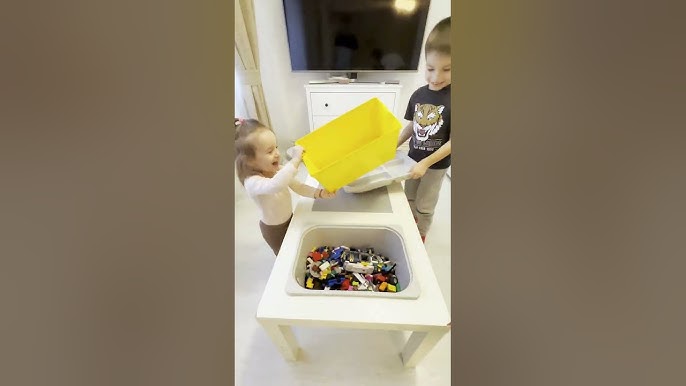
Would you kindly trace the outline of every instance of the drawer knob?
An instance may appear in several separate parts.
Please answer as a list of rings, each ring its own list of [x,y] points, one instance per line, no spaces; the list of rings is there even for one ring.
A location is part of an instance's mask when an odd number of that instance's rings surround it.
[[[325,107],[328,107],[328,103],[325,103]]]

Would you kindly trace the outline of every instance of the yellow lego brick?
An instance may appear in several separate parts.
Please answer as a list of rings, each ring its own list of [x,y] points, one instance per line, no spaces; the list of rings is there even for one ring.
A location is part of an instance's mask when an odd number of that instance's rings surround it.
[[[388,283],[387,282],[383,282],[379,285],[378,289],[381,291],[386,291],[386,289],[388,285]]]
[[[396,286],[392,285],[393,284],[388,284],[387,287],[388,292],[396,292]]]

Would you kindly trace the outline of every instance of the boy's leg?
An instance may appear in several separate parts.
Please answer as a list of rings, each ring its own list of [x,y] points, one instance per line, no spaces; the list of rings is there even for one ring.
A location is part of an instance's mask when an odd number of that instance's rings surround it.
[[[417,209],[415,203],[418,189],[421,179],[409,179],[404,181],[404,190],[410,207],[416,222],[418,217],[417,213]]]
[[[418,220],[418,228],[421,236],[426,236],[432,222],[434,212],[439,196],[441,186],[443,181],[443,177],[446,175],[447,169],[428,169],[424,176],[419,180],[420,182],[416,193],[415,202],[416,212]]]

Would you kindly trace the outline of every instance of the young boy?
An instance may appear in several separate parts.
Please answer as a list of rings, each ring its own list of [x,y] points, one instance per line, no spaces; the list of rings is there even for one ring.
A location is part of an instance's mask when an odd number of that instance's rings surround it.
[[[424,241],[431,224],[435,207],[437,203],[442,182],[451,161],[450,156],[451,151],[450,134],[451,125],[450,96],[451,71],[450,30],[450,17],[440,21],[429,34],[425,47],[426,70],[425,77],[428,84],[416,90],[410,98],[404,119],[411,121],[401,132],[398,142],[398,147],[410,138],[408,156],[419,163],[411,169],[411,179],[405,180],[405,193],[415,218],[422,241]]]

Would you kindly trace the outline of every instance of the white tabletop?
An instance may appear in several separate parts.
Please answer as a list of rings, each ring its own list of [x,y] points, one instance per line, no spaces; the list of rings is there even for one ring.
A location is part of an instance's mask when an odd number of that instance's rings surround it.
[[[426,331],[438,328],[446,328],[450,322],[450,314],[437,282],[432,266],[418,232],[400,182],[387,186],[393,213],[343,212],[324,212],[312,211],[313,199],[303,197],[299,200],[279,254],[276,259],[256,313],[257,319],[268,319],[279,324],[322,326],[346,328],[391,329]],[[286,285],[292,272],[301,235],[304,229],[312,224],[323,225],[381,225],[396,224],[401,230],[411,262],[415,280],[419,283],[421,293],[417,299],[394,299],[390,298],[307,295],[296,296],[287,294]],[[317,182],[309,176],[308,183],[316,186]]]

